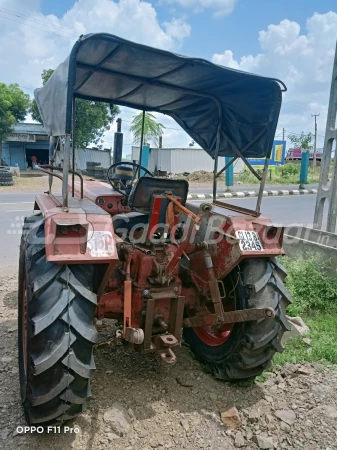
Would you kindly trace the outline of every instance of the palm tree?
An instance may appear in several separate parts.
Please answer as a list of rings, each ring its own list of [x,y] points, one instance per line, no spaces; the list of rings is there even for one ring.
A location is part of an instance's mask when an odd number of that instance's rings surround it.
[[[143,143],[152,142],[155,146],[159,147],[159,137],[163,135],[163,129],[165,129],[164,125],[160,123],[157,123],[154,115],[146,111],[144,119],[144,136]],[[141,112],[134,116],[130,126],[130,130],[133,134],[133,143],[139,145],[141,140],[142,128],[143,112]]]

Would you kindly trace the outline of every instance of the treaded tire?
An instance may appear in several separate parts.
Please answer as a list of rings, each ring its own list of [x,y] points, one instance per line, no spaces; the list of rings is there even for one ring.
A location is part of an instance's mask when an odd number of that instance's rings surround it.
[[[11,186],[14,184],[13,180],[13,176],[11,172],[3,170],[0,170],[0,186]]]
[[[26,418],[29,424],[48,425],[54,423],[60,423],[74,417],[82,411],[87,398],[91,395],[89,378],[95,367],[93,359],[93,346],[98,340],[97,332],[93,325],[94,312],[97,302],[96,295],[92,292],[93,265],[59,265],[45,261],[44,218],[39,214],[25,219],[20,249],[18,313],[19,347],[19,367],[21,394]],[[23,324],[27,324],[27,346],[24,345],[24,329]],[[24,291],[26,292],[27,308],[23,306]],[[24,357],[27,356],[25,371]]]
[[[5,171],[0,171],[0,181],[11,181],[13,180],[13,176],[12,173]]]
[[[273,319],[268,318],[244,323],[235,324],[226,342],[217,346],[210,346],[203,342],[196,334],[192,328],[184,328],[184,340],[189,344],[191,350],[207,371],[211,372],[216,378],[230,381],[252,379],[259,375],[269,366],[276,351],[282,352],[281,338],[284,332],[291,328],[285,315],[287,306],[291,303],[291,296],[284,288],[283,281],[286,275],[286,269],[273,258],[246,259],[231,275],[231,283],[235,291],[236,309],[271,307],[275,309],[276,315]]]

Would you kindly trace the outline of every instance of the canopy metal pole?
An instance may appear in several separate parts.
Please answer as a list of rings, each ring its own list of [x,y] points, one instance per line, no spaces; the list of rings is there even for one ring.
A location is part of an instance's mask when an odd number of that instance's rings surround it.
[[[270,156],[268,158],[266,157],[263,173],[261,179],[260,185],[257,202],[256,208],[255,210],[258,215],[260,215],[260,211],[265,184],[268,171]]]
[[[54,154],[55,142],[55,138],[54,136],[50,136],[49,143],[49,164],[52,165],[54,164]],[[53,176],[51,175],[49,175],[49,192],[51,192],[53,181]]]
[[[216,199],[217,186],[217,182],[218,162],[218,156],[220,145],[220,139],[221,121],[221,117],[219,117],[219,123],[217,131],[216,146],[214,164],[214,168],[213,187],[213,203],[215,203]]]
[[[141,166],[142,156],[143,146],[144,134],[145,116],[145,110],[143,110],[142,119],[142,128],[141,133],[140,148],[139,163]],[[137,170],[137,176],[139,172],[140,174],[139,168]]]
[[[75,98],[73,98],[72,117],[72,197],[74,197],[74,189],[75,175],[74,170],[75,172],[75,100],[76,102]]]
[[[68,178],[70,166],[70,136],[69,134],[65,136],[64,150],[63,153],[63,172],[62,191],[63,205],[63,209],[64,211],[68,211]]]

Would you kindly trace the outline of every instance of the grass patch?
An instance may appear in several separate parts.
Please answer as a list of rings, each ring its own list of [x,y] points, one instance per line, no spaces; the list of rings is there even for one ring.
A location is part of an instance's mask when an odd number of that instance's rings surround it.
[[[311,340],[310,345],[304,343],[302,336],[291,339],[286,342],[284,352],[276,354],[273,360],[273,367],[287,363],[317,362],[337,364],[337,269],[331,265],[330,260],[326,261],[310,255],[305,258],[292,259],[285,257],[280,262],[286,267],[288,274],[285,284],[293,298],[293,303],[288,307],[287,314],[293,316],[300,315],[311,331],[308,336]]]
[[[337,364],[337,306],[334,311],[327,312],[323,313],[319,311],[312,312],[309,314],[304,314],[302,317],[305,323],[309,326],[310,332],[309,336],[311,340],[311,345],[309,346],[303,342],[303,337],[298,337],[287,341],[285,351],[281,353],[276,354],[273,360],[273,365],[283,365],[287,363],[315,362],[319,361],[327,363]]]
[[[279,184],[299,184],[300,176],[300,163],[288,163],[281,167],[270,167],[267,178],[266,183]],[[247,167],[245,167],[242,173],[236,177],[236,181],[240,181],[244,183],[251,184],[258,184],[260,183]],[[308,176],[308,183],[318,183],[320,175],[320,167],[316,167],[315,169],[309,167]],[[257,169],[257,170],[262,176],[262,169]]]
[[[305,258],[292,259],[287,257],[282,258],[281,262],[289,272],[285,282],[286,287],[293,297],[293,303],[287,308],[287,313],[292,316],[300,315],[314,311],[326,312],[337,308],[337,269],[331,265],[330,260],[324,260],[313,255],[309,255]]]

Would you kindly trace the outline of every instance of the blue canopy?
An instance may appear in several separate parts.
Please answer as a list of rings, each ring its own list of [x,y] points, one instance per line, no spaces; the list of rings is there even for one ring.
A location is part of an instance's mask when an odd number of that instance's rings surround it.
[[[35,91],[35,97],[46,129],[51,136],[59,136],[71,134],[73,97],[107,102],[147,111],[154,111],[169,115],[211,156],[242,156],[252,158],[269,156],[274,138],[282,100],[282,90],[280,84],[285,88],[284,84],[278,80],[247,73],[220,66],[199,58],[191,58],[131,42],[110,34],[98,33],[80,37],[74,46],[68,58],[58,67],[45,85]]]

